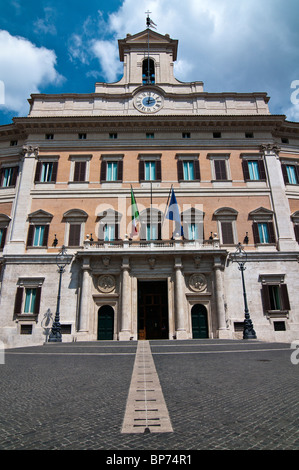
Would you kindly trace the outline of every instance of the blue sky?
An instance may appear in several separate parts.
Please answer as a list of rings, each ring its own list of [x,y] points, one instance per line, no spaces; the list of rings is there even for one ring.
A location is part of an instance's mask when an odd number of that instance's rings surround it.
[[[77,0],[1,0],[0,35],[0,124],[9,124],[13,116],[24,116],[30,111],[27,100],[31,93],[93,93],[95,81],[111,82],[119,80],[122,75],[122,66],[118,57],[117,40],[129,33],[134,34],[145,29],[146,10],[151,11],[151,17],[156,24],[158,32],[179,40],[178,60],[175,65],[175,77],[182,81],[203,81],[205,91],[212,92],[234,91],[239,92],[267,92],[271,98],[269,105],[272,114],[286,114],[289,120],[299,121],[299,0],[138,0],[89,0],[85,2]]]

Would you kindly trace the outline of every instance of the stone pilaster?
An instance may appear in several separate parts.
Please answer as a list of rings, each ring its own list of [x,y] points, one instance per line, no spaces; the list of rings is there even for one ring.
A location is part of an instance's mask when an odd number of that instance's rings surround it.
[[[16,189],[16,194],[11,216],[12,220],[12,223],[8,239],[6,244],[5,251],[7,253],[25,253],[27,231],[27,218],[30,211],[31,203],[31,197],[30,195],[34,177],[35,167],[35,161],[38,155],[38,147],[24,146],[21,158],[21,163],[19,168],[19,172]]]
[[[187,339],[186,325],[187,323],[186,314],[187,310],[185,307],[185,290],[184,277],[182,271],[182,267],[181,258],[176,258],[174,267],[175,271],[175,321],[176,339]]]
[[[224,266],[219,257],[215,257],[213,269],[214,269],[215,291],[215,295],[217,314],[218,327],[217,329],[219,338],[229,338],[229,332],[226,326],[226,317],[224,303],[224,293],[223,272]]]
[[[290,216],[291,216],[289,204],[286,194],[279,156],[279,147],[272,145],[263,145],[261,149],[264,155],[265,164],[268,178],[268,182],[271,192],[271,197],[273,208],[278,241],[278,249],[281,251],[297,251],[299,248],[298,244],[295,239],[294,231]]]
[[[83,258],[82,272],[82,276],[81,293],[80,300],[79,323],[79,331],[84,333],[89,331],[89,307],[91,302],[90,281],[91,277],[90,275],[90,271],[89,258]]]
[[[123,258],[121,267],[122,271],[121,299],[121,329],[119,333],[119,340],[127,341],[131,339],[132,334],[131,329],[131,319],[132,315],[131,300],[131,292],[130,271],[129,258]]]

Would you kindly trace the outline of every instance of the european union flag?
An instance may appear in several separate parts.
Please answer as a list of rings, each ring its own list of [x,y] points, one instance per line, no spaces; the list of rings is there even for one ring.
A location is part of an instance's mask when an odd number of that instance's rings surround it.
[[[181,224],[181,219],[179,211],[179,209],[175,194],[173,188],[172,191],[171,198],[170,200],[166,216],[169,220],[173,220],[175,223],[175,234],[179,234],[182,236],[184,235],[183,230],[183,228]]]

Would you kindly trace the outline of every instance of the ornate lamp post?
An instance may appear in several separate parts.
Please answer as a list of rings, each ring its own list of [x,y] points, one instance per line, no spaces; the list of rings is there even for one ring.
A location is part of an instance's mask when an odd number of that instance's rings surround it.
[[[61,342],[62,340],[61,332],[60,317],[60,306],[61,288],[62,274],[66,265],[70,263],[70,260],[66,252],[65,246],[63,245],[61,250],[56,258],[56,263],[59,269],[59,285],[57,299],[57,304],[55,318],[52,327],[48,342]]]
[[[241,272],[242,280],[243,292],[245,312],[245,316],[243,334],[243,339],[257,339],[256,335],[250,316],[248,308],[246,292],[244,276],[245,264],[247,261],[247,254],[242,247],[241,243],[239,243],[236,251],[233,256],[233,261],[238,262],[238,268]]]

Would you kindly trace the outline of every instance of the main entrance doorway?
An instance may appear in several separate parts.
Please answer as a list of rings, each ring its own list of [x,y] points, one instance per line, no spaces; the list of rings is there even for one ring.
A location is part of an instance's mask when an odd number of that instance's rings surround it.
[[[202,338],[208,338],[208,325],[207,310],[205,306],[201,304],[194,304],[191,310],[192,326],[192,328],[193,338],[197,339]]]
[[[167,285],[167,281],[138,281],[138,339],[168,339],[168,304]]]
[[[114,322],[114,311],[112,307],[108,305],[104,305],[98,309],[98,340],[113,340]]]

